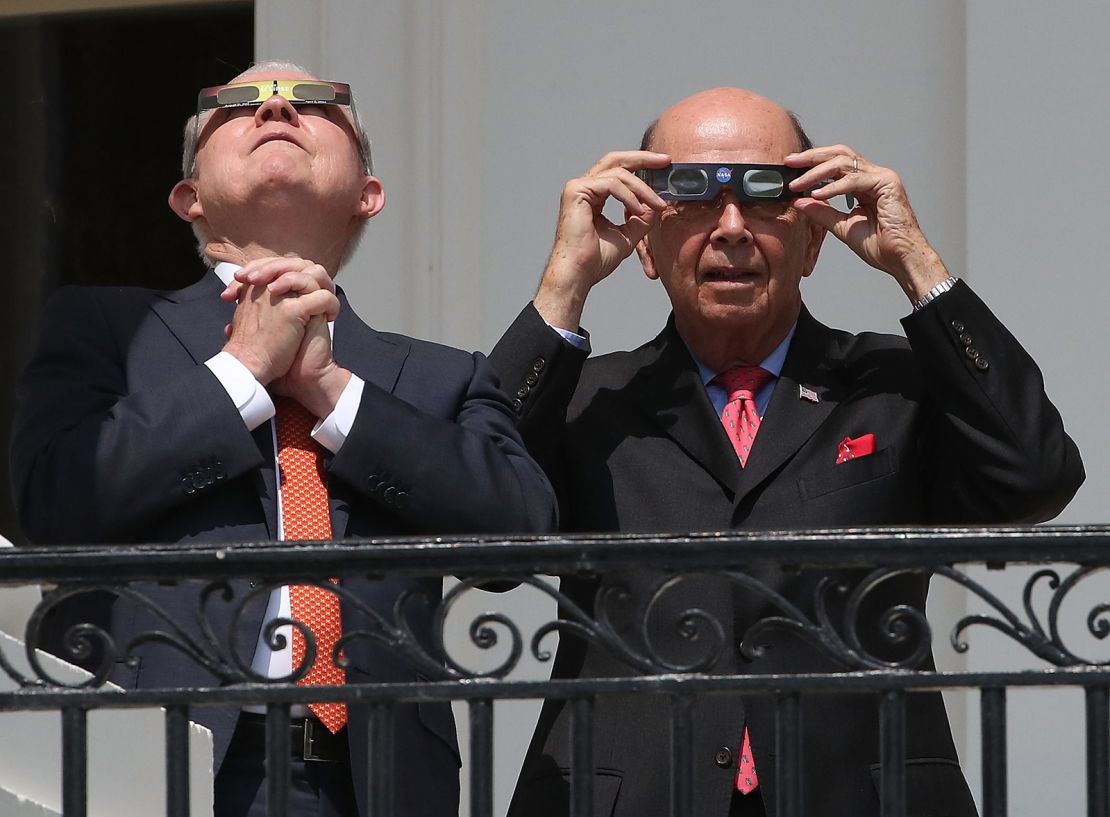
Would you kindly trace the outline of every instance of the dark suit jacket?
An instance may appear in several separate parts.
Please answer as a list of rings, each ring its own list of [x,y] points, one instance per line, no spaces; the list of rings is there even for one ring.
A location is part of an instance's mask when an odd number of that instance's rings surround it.
[[[1047,397],[1035,362],[963,283],[902,322],[908,338],[843,332],[824,327],[804,310],[746,468],[741,469],[687,349],[670,322],[657,338],[635,350],[589,360],[550,330],[529,306],[490,355],[520,415],[521,435],[556,483],[564,529],[576,531],[668,532],[1041,521],[1063,509],[1084,477],[1080,457]],[[877,816],[878,702],[871,696],[811,695],[803,699],[803,771],[806,817]],[[670,784],[669,709],[665,698],[603,696],[595,705],[597,815],[665,814]],[[742,728],[748,724],[767,813],[775,813],[774,705],[771,701],[728,695],[698,699],[693,718],[695,815],[721,817],[728,813]],[[939,694],[917,694],[908,706],[908,787],[912,817],[963,817],[976,813],[959,767]],[[692,661],[698,647],[675,637],[673,626],[679,611],[695,605],[724,623],[726,643],[737,645],[751,622],[780,611],[717,576],[687,580],[671,588],[651,638],[666,659]],[[566,814],[570,713],[554,700],[545,705],[522,771],[511,814],[523,817]],[[749,662],[729,648],[712,671],[752,673],[823,671],[837,666],[801,640],[782,631],[760,634],[761,657]],[[914,576],[878,588],[862,617],[865,645],[883,657],[900,658],[877,638],[877,614],[900,602],[923,610],[928,578]],[[631,670],[603,650],[564,633],[554,667],[555,677],[625,675]],[[616,578],[633,588],[634,600],[610,617],[633,645],[646,649],[635,628],[645,602],[664,577],[636,569]],[[810,614],[819,573],[760,569],[755,576]],[[874,433],[875,453],[836,465],[841,440]],[[565,576],[562,588],[585,610],[593,610],[597,582]],[[819,395],[816,402],[802,397],[802,386]]]
[[[35,543],[253,541],[277,538],[274,459],[270,423],[248,433],[233,402],[203,362],[221,349],[232,308],[217,297],[222,286],[212,273],[180,292],[97,288],[62,289],[46,310],[38,348],[22,379],[12,458],[18,503],[26,531]],[[478,532],[543,531],[554,525],[554,499],[545,477],[522,447],[509,405],[483,356],[371,330],[345,304],[334,326],[334,357],[366,382],[358,414],[344,446],[327,463],[333,532],[335,538]],[[394,766],[398,814],[457,815],[459,758],[451,712],[447,704],[403,704],[396,709]],[[196,663],[167,646],[140,646],[138,667],[118,666],[112,679],[128,687],[161,688],[211,684],[215,679]],[[138,632],[167,628],[154,611],[142,605],[102,597],[61,613],[61,625],[93,619],[104,622],[121,645]],[[347,651],[350,681],[414,681],[415,669],[383,650],[355,641]],[[390,621],[397,594],[420,589],[434,601],[440,597],[440,579],[378,581],[349,576],[342,583]],[[197,638],[198,586],[136,588]],[[368,712],[351,707],[349,733],[356,794],[366,797]],[[237,710],[195,710],[194,717],[213,729],[218,769],[238,716]],[[233,635],[248,664],[259,632],[266,594]],[[231,606],[217,599],[209,605],[213,629],[220,637],[231,632]],[[431,641],[431,606],[409,605],[416,637]],[[374,629],[366,616],[343,605],[344,629]],[[238,600],[257,582],[235,586]]]

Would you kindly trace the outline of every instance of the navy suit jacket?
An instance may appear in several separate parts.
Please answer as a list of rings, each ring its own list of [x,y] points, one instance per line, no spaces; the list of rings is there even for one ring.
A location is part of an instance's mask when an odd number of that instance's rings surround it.
[[[45,309],[38,347],[20,382],[20,405],[14,429],[12,459],[18,505],[27,535],[36,543],[221,542],[268,540],[277,538],[276,477],[270,423],[249,433],[230,397],[203,362],[221,349],[233,306],[218,299],[222,285],[211,272],[193,286],[172,293],[130,288],[64,288]],[[555,523],[554,499],[549,484],[520,441],[508,401],[483,356],[372,329],[359,320],[345,301],[334,326],[333,355],[366,383],[354,426],[339,453],[327,458],[333,537],[546,531]],[[398,814],[457,815],[459,758],[451,712],[446,703],[401,704],[395,711],[395,788]],[[216,680],[197,663],[165,645],[139,646],[136,666],[118,665],[112,679],[127,687],[163,688],[210,684]],[[118,643],[167,624],[153,607],[98,595],[59,611],[57,627],[90,620],[105,624]],[[417,671],[385,650],[357,640],[347,651],[349,681],[415,681]],[[391,621],[393,602],[404,592],[421,591],[434,601],[440,597],[440,578],[378,581],[344,576],[343,586]],[[136,588],[190,634],[198,638],[198,585]],[[355,788],[365,813],[367,711],[352,706],[349,731]],[[216,769],[222,760],[239,714],[235,709],[193,711],[193,717],[213,729]],[[248,664],[260,629],[265,593],[232,635]],[[409,620],[417,637],[430,643],[432,605],[411,604]],[[231,605],[215,598],[209,602],[209,621],[220,636],[231,631]],[[344,604],[344,629],[374,629],[364,614]],[[238,600],[258,582],[243,582],[234,584]]]
[[[1078,452],[1045,394],[1039,370],[1026,352],[965,284],[961,284],[902,322],[908,338],[868,333],[856,335],[822,326],[804,310],[746,466],[741,468],[692,359],[672,322],[641,348],[591,359],[557,336],[529,305],[495,348],[490,358],[516,402],[522,435],[557,487],[563,529],[581,531],[668,532],[1032,522],[1054,517],[1071,498],[1085,476]],[[878,702],[871,696],[811,695],[803,697],[803,773],[806,817],[878,817]],[[595,813],[623,817],[658,813],[668,801],[671,778],[669,708],[663,696],[605,696],[598,698],[594,714]],[[743,726],[748,725],[767,813],[776,813],[774,700],[714,694],[695,701],[693,715],[694,813],[702,817],[723,817],[728,813]],[[939,694],[909,696],[907,777],[910,817],[969,817],[976,812],[960,770]],[[723,624],[725,644],[738,645],[752,622],[782,613],[763,598],[716,575],[677,582],[662,597],[650,636],[661,654],[675,662],[693,661],[705,639],[692,643],[677,636],[674,625],[689,608],[703,608]],[[571,747],[568,711],[560,701],[548,701],[542,711],[510,813],[528,817],[566,815]],[[725,649],[713,671],[729,673],[821,672],[839,666],[789,631],[761,632],[759,657],[749,662],[735,649]],[[924,609],[928,577],[914,576],[883,583],[860,616],[861,637],[876,654],[895,659],[878,636],[878,615],[901,603]],[[647,650],[638,628],[650,598],[668,577],[642,569],[607,577],[633,592],[609,618],[633,647]],[[553,677],[606,677],[634,672],[603,648],[565,633],[553,669]],[[820,571],[752,570],[754,576],[811,616]],[[567,575],[561,587],[584,611],[594,610],[598,581]],[[837,452],[843,438],[875,434],[875,453],[837,464]],[[863,574],[847,572],[841,577],[854,588]]]

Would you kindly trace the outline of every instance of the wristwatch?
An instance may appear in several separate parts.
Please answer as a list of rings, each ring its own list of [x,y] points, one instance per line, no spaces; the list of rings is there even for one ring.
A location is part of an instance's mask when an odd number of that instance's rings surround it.
[[[950,275],[948,278],[934,286],[919,299],[913,303],[913,311],[917,311],[924,307],[939,296],[953,288],[959,279]]]

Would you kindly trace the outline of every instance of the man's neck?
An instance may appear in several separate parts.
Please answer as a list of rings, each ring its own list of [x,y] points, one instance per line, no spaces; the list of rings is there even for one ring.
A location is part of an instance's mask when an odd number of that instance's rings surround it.
[[[339,265],[346,242],[341,240],[333,243],[285,241],[271,242],[245,240],[241,243],[223,239],[215,239],[207,242],[205,248],[206,256],[216,262],[225,262],[242,266],[254,260],[277,257],[294,257],[306,259],[323,266],[333,278],[337,275]]]
[[[759,365],[776,351],[791,334],[796,324],[796,315],[794,320],[784,326],[759,329],[729,327],[724,332],[711,327],[699,326],[692,331],[676,322],[678,332],[694,357],[713,372],[722,372],[738,366],[752,366]]]
[[[355,226],[347,213],[338,213],[326,203],[314,203],[293,208],[284,200],[282,206],[270,205],[239,208],[211,208],[201,230],[209,238],[205,249],[211,259],[244,265],[253,260],[275,257],[298,257],[320,264],[334,277],[338,269],[345,248],[353,236]]]

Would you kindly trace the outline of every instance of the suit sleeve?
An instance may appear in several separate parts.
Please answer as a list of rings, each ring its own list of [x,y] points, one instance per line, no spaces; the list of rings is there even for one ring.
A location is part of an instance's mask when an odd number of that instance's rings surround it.
[[[141,321],[152,318],[145,296],[137,291],[67,288],[57,294],[44,311],[39,341],[19,385],[19,404],[13,428],[11,463],[17,503],[25,531],[36,543],[79,543],[136,541],[156,517],[260,466],[261,454],[228,395],[208,368],[199,363],[181,371],[157,371],[160,362],[154,349],[141,350],[153,362],[142,379],[128,365]]]
[[[423,384],[414,390],[391,392],[367,381],[351,432],[328,469],[367,500],[399,516],[418,531],[453,533],[545,532],[555,529],[557,518],[554,496],[546,476],[526,450],[515,427],[512,410],[485,356],[438,348],[432,363],[413,361],[405,363],[418,373],[406,376]]]
[[[903,320],[905,332],[924,377],[930,403],[937,408],[931,426],[921,444],[929,449],[921,453],[932,471],[930,482],[943,490],[934,491],[929,514],[933,520],[989,523],[1045,521],[1059,514],[1074,495],[1085,476],[1079,450],[1065,431],[1060,414],[1045,393],[1042,375],[1033,359],[966,284],[961,281],[948,293]]]
[[[556,475],[559,469],[560,438],[565,425],[569,407],[576,390],[588,352],[569,343],[546,323],[530,302],[491,351],[490,360],[512,402],[520,432],[528,448],[549,474]]]

